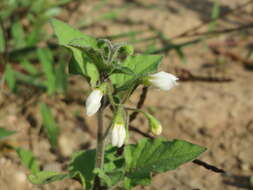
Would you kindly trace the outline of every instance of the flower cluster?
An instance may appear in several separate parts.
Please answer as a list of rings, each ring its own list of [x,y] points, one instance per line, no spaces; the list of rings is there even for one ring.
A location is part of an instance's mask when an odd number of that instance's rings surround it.
[[[144,81],[144,83],[148,85],[152,85],[162,90],[167,91],[177,85],[177,82],[178,78],[172,74],[162,71],[157,73],[149,75]],[[122,115],[122,110],[116,113],[115,120],[112,125],[111,140],[113,146],[121,147],[124,144],[126,136],[126,128],[124,118]],[[86,101],[86,112],[88,116],[91,116],[95,114],[100,108],[102,99],[106,92],[106,88],[105,84],[102,84],[91,92]],[[160,135],[162,131],[162,127],[160,122],[151,115],[145,112],[144,114],[147,118],[149,122],[150,130],[153,135]]]

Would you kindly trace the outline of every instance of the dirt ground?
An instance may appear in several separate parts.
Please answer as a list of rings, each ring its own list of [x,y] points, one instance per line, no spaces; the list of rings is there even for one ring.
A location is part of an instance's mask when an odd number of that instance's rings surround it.
[[[198,80],[192,80],[180,81],[178,86],[169,92],[165,92],[154,89],[149,90],[144,108],[151,110],[157,118],[161,120],[164,129],[162,135],[168,139],[183,139],[204,146],[208,149],[199,159],[223,169],[233,174],[233,178],[224,177],[219,174],[212,172],[192,163],[186,164],[174,171],[155,176],[152,185],[148,187],[139,187],[135,189],[156,190],[224,190],[253,189],[249,184],[248,177],[253,175],[253,137],[253,88],[252,84],[253,78],[253,70],[248,67],[253,61],[250,57],[245,58],[253,44],[252,30],[248,29],[244,32],[229,33],[213,37],[205,41],[183,49],[188,63],[183,64],[174,50],[165,54],[160,70],[174,73],[183,76],[180,71],[186,71],[192,75],[197,76]],[[30,149],[34,152],[44,170],[63,171],[65,162],[62,165],[54,154],[50,152],[50,146],[44,133],[41,133],[41,117],[38,110],[38,102],[43,101],[49,104],[61,129],[59,141],[59,148],[63,155],[67,157],[81,148],[94,148],[96,124],[95,117],[88,118],[85,114],[84,103],[89,88],[80,77],[70,77],[69,93],[65,98],[60,95],[48,98],[45,94],[36,96],[33,89],[27,91],[26,87],[20,87],[19,95],[10,94],[7,90],[0,93],[0,126],[18,131],[7,143]],[[114,0],[100,10],[99,15],[113,8],[121,8],[119,19],[113,21],[109,20],[93,24],[91,27],[84,28],[85,33],[97,36],[107,36],[129,31],[142,30],[152,27],[161,32],[167,37],[172,38],[200,24],[209,21],[212,8],[212,1],[204,0],[154,0],[128,1],[137,3],[126,9],[122,8],[126,1],[118,1]],[[7,190],[81,190],[81,186],[77,182],[69,180],[58,182],[41,187],[30,184],[26,177],[28,170],[21,165],[19,160],[14,152],[3,149],[0,153],[0,190]],[[71,8],[76,11],[64,11],[60,18],[70,23],[75,24],[86,17],[95,18],[99,13],[93,10],[98,1],[89,0],[76,7],[74,2]],[[220,19],[218,23],[220,29],[239,26],[244,22],[252,22],[253,8],[253,2],[234,13]],[[225,14],[238,6],[248,2],[241,0],[221,0],[221,14]],[[133,126],[138,127],[143,131],[147,131],[147,122],[140,116],[134,121]],[[141,88],[132,97],[129,104],[134,104],[138,99]],[[131,142],[135,142],[142,136],[131,131]],[[179,38],[171,41],[175,43],[185,42],[195,38]],[[137,50],[141,50],[147,43],[136,43]],[[144,32],[140,38],[151,36],[151,32]],[[206,31],[208,26],[204,25],[198,32]],[[218,48],[222,53],[213,50],[209,47]],[[238,55],[236,58],[225,52]],[[157,43],[158,47],[162,47],[162,43]]]

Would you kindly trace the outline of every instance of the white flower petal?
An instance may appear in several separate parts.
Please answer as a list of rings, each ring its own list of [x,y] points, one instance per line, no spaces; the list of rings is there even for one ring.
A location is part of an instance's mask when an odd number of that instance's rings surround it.
[[[120,147],[124,144],[126,135],[126,131],[124,125],[122,124],[117,124],[117,123],[113,126],[112,133],[112,145],[115,146]]]
[[[119,134],[118,147],[120,147],[124,144],[126,136],[126,131],[124,126],[121,126],[119,130]]]
[[[91,92],[91,93],[88,97],[86,101],[86,112],[88,116],[91,116],[95,114],[99,109],[101,105],[101,100],[103,96],[103,93],[98,89],[96,89]]]
[[[114,126],[112,130],[112,144],[113,146],[117,146],[118,144],[118,138],[119,140],[118,136],[119,138],[118,131],[118,130],[116,126]]]
[[[162,126],[160,125],[156,125],[158,126],[153,126],[155,127],[151,128],[151,132],[155,135],[160,135],[162,132]]]
[[[179,79],[178,78],[172,74],[161,71],[161,72],[156,73],[151,75],[150,76],[149,82],[156,87],[166,91],[170,90],[172,88],[177,85],[177,82],[175,82]]]
[[[90,116],[94,115],[99,109],[101,105],[101,103],[96,103],[94,104],[90,104],[86,111],[87,115]]]

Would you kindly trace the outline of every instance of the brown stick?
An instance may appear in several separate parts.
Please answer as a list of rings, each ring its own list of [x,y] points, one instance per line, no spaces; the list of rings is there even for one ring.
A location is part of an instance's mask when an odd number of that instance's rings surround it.
[[[189,37],[189,35],[193,35],[197,33],[196,32],[192,34],[188,34],[193,32],[195,32],[193,31],[199,30],[199,29],[213,21],[213,19],[211,19],[207,20],[207,21],[200,24],[188,30],[184,31],[184,32],[173,37],[170,39],[173,39],[185,37]],[[236,7],[225,13],[221,14],[220,15],[217,19],[217,20],[223,17],[223,18],[229,15],[230,14],[231,14],[235,11],[237,11],[252,3],[253,3],[253,1],[251,0],[250,0],[245,3],[237,7]]]
[[[142,90],[142,94],[140,96],[139,100],[137,104],[136,109],[141,109],[144,103],[147,96],[148,91],[148,87],[144,86]],[[134,120],[135,120],[139,112],[134,112],[130,115],[129,119],[129,123],[130,123]]]
[[[228,57],[233,60],[236,61],[240,62],[246,67],[250,69],[250,68],[253,69],[253,61],[246,59],[235,53],[227,50],[223,50],[220,48],[218,48],[214,46],[209,46],[209,47],[212,51],[214,54],[218,55],[222,55],[226,57]]]

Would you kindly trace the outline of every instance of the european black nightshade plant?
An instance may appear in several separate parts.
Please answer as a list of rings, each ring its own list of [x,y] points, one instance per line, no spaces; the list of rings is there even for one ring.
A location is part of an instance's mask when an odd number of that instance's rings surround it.
[[[96,149],[80,151],[74,154],[68,167],[68,173],[63,174],[55,172],[45,171],[41,171],[33,173],[29,176],[30,181],[35,184],[43,184],[67,178],[73,178],[77,180],[82,184],[84,189],[111,189],[117,187],[121,187],[125,189],[131,189],[138,185],[147,185],[151,184],[152,174],[164,172],[175,169],[181,165],[198,157],[201,153],[205,151],[205,148],[182,140],[176,140],[168,141],[163,138],[157,138],[151,139],[143,138],[136,144],[128,144],[128,140],[131,135],[128,128],[129,120],[129,112],[140,112],[147,118],[149,125],[150,132],[154,135],[160,135],[162,132],[162,125],[156,118],[146,111],[126,106],[127,101],[139,85],[150,86],[154,86],[160,89],[167,91],[176,86],[178,78],[172,74],[161,71],[157,72],[158,67],[162,59],[160,55],[134,55],[133,47],[123,43],[114,44],[106,39],[97,39],[86,35],[64,23],[54,18],[51,22],[60,45],[64,46],[70,50],[72,54],[72,58],[69,64],[69,73],[83,76],[90,85],[91,92],[86,99],[86,112],[88,116],[97,115],[97,145]],[[109,126],[104,126],[104,111],[111,113],[112,118]],[[118,154],[117,148],[123,149],[123,153]]]

